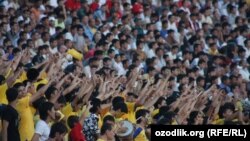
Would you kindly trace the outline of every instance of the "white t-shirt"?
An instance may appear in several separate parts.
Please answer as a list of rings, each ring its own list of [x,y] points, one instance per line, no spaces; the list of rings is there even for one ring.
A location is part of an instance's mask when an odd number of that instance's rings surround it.
[[[85,66],[83,70],[85,74],[88,78],[91,78],[91,69],[89,65],[87,66]]]
[[[44,121],[43,120],[39,120],[36,125],[35,132],[35,133],[40,135],[39,141],[44,141],[48,140],[50,132],[50,128],[48,124]]]
[[[114,62],[114,66],[113,66],[116,71],[117,71],[119,76],[127,74],[126,73],[126,72],[121,62],[117,63],[118,62]]]
[[[156,56],[154,50],[150,49],[147,53],[146,52],[147,58],[151,58]]]
[[[50,0],[50,6],[54,7],[58,7],[58,5],[57,0]]]
[[[68,39],[72,41],[73,43],[74,39],[73,35],[69,32],[68,31],[65,35],[65,39]]]

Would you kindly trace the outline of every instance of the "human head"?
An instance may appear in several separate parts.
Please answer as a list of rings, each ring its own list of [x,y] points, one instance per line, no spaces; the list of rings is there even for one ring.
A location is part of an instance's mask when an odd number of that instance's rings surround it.
[[[39,71],[37,69],[33,68],[29,69],[27,72],[27,76],[28,80],[32,82],[32,81],[36,81],[39,75]]]
[[[233,113],[235,108],[233,103],[225,103],[224,105],[220,107],[219,114],[220,117],[225,119],[226,120],[231,120],[232,117],[231,117]]]
[[[115,103],[113,106],[113,110],[115,111],[115,115],[113,115],[117,118],[121,118],[124,114],[128,113],[127,105],[123,102],[117,102],[119,103]]]
[[[162,106],[166,106],[166,99],[164,97],[160,97],[156,102],[154,105],[154,106],[156,109],[162,107]]]
[[[67,128],[66,125],[60,122],[56,122],[58,123],[54,123],[51,127],[50,134],[49,133],[49,138],[54,139],[56,141],[60,141],[64,140],[64,136],[65,136],[67,132]]]
[[[147,125],[149,120],[149,115],[150,117],[149,112],[149,111],[145,109],[141,109],[137,111],[135,115],[136,119],[136,123],[138,124],[142,124],[141,123],[145,125]]]
[[[112,115],[108,115],[104,117],[103,120],[103,124],[107,123],[112,125],[113,127],[115,124],[115,119]]]
[[[70,116],[69,116],[67,120],[67,123],[70,128],[70,129],[74,128],[75,124],[79,123],[79,117],[74,115]]]
[[[203,119],[204,121],[202,113],[198,111],[192,111],[189,116],[188,123],[188,124],[193,125],[199,125],[203,124]]]
[[[109,57],[105,57],[104,59],[103,57],[103,66],[109,68],[111,68],[112,62],[112,61]]]
[[[40,119],[45,121],[49,120],[53,120],[55,119],[55,115],[54,104],[49,102],[45,102],[41,104],[39,108],[39,111]]]
[[[50,86],[45,92],[45,97],[49,100],[56,96],[56,95],[58,92],[56,87],[52,86]]]
[[[10,88],[6,90],[6,96],[9,103],[12,103],[16,101],[18,96],[18,90],[15,88]]]
[[[101,101],[97,98],[93,98],[91,101],[92,107],[90,108],[90,112],[93,113],[98,113],[96,114],[100,113],[101,107]]]
[[[126,101],[129,102],[135,102],[138,97],[135,93],[129,92],[128,91]]]
[[[18,90],[18,98],[21,98],[25,96],[26,95],[25,88],[24,84],[22,83],[17,83],[12,87],[15,88]]]
[[[114,132],[112,130],[112,125],[108,123],[104,123],[101,128],[101,136],[107,136],[105,137],[109,140],[114,140],[115,136]]]

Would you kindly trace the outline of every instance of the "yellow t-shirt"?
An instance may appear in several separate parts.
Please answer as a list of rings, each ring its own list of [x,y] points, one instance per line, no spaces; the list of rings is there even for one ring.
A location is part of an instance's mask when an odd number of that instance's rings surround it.
[[[143,106],[139,106],[141,107],[137,107],[135,111],[136,112],[141,109],[145,109],[145,107]]]
[[[9,68],[9,69],[6,74],[5,77],[6,78],[8,78],[12,72],[12,68]]]
[[[67,122],[68,117],[72,115],[78,116],[78,113],[73,111],[73,109],[71,105],[71,103],[67,103],[65,107],[62,109],[62,112],[65,116]]]
[[[139,136],[138,134],[134,140],[135,141],[148,141],[148,139],[146,135],[144,128],[139,134]]]
[[[76,50],[74,49],[70,49],[66,52],[71,55],[72,55],[72,57],[80,61],[83,59],[83,55]]]
[[[8,87],[7,83],[3,83],[5,84],[0,85],[0,103],[2,104],[6,104],[7,106],[8,102],[6,95],[6,91],[8,88]]]
[[[178,125],[178,122],[175,120],[173,120],[171,124],[172,125]]]
[[[46,72],[42,72],[41,77],[40,75],[40,79],[46,79],[47,77],[47,73]]]
[[[127,108],[128,108],[128,112],[127,117],[129,121],[135,124],[136,123],[135,114],[135,102],[126,102]]]
[[[223,125],[225,121],[224,119],[217,119],[213,121],[212,124],[217,125]]]
[[[156,109],[152,112],[151,116],[152,114],[152,118],[153,117],[159,113],[159,109]]]
[[[97,141],[106,141],[104,140],[99,138]]]
[[[29,105],[30,97],[29,95],[23,98],[19,99],[17,104],[16,108],[19,114],[20,118],[19,126],[19,130],[21,141],[31,140],[33,136],[35,130],[34,127],[33,115],[31,111],[31,106]]]
[[[24,70],[22,73],[18,78],[17,80],[16,78],[16,82],[15,80],[14,84],[19,83],[21,83],[29,78],[27,78],[27,74]]]
[[[38,85],[42,84],[46,84],[44,85],[48,84],[48,80],[47,79],[43,79],[34,83],[35,89],[36,91],[38,86]]]

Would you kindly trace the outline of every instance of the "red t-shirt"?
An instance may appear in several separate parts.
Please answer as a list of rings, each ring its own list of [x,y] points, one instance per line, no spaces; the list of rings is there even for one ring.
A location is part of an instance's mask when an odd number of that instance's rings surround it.
[[[84,56],[86,60],[87,59],[90,58],[94,56],[95,49],[93,49],[89,50]]]
[[[82,127],[80,123],[77,123],[71,130],[69,134],[69,136],[71,141],[86,141],[85,137],[82,131]]]
[[[72,0],[67,0],[65,3],[65,7],[70,10],[79,10],[81,8],[81,4],[80,1]]]
[[[109,10],[111,10],[113,5],[112,0],[106,0],[106,4],[107,4]]]
[[[143,12],[143,8],[142,4],[141,4],[137,2],[133,5],[132,10],[132,11],[134,14],[138,14]]]
[[[90,6],[91,12],[92,12],[96,11],[99,7],[99,3],[95,2],[93,2]]]

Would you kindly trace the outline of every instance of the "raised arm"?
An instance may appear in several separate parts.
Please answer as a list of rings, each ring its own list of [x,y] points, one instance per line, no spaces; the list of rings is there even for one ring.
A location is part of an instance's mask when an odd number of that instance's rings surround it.
[[[44,95],[45,91],[49,88],[53,81],[49,81],[49,83],[48,84],[44,86],[40,89],[34,94],[31,96],[30,100],[29,104],[30,102],[30,105],[33,105],[31,104],[42,96]]]
[[[6,80],[6,84],[7,82],[8,87],[12,87],[12,86],[16,80],[22,73],[24,71],[23,68],[20,68],[17,72],[13,72],[15,73],[10,75],[12,76],[9,76]]]

